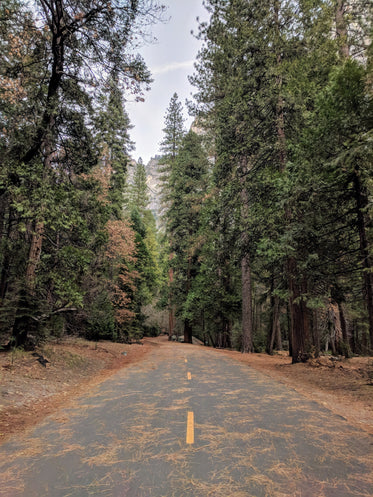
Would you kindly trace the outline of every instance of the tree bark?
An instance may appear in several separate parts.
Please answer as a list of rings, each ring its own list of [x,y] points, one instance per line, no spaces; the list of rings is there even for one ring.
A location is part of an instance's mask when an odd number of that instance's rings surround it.
[[[186,319],[184,322],[184,343],[187,343],[192,344],[192,326],[189,319]]]
[[[231,324],[229,320],[224,317],[223,317],[222,321],[223,325],[222,340],[222,347],[225,348],[230,348],[232,347],[231,334]]]
[[[31,235],[31,240],[28,260],[26,272],[26,287],[28,291],[32,294],[34,293],[36,281],[36,272],[38,264],[40,260],[44,230],[44,221],[35,221],[34,229]]]
[[[51,25],[49,26],[52,34],[51,47],[53,59],[51,73],[48,85],[48,90],[45,107],[41,123],[35,134],[32,146],[24,155],[21,160],[26,164],[30,162],[41,152],[45,157],[44,145],[51,142],[58,112],[58,106],[59,100],[58,95],[61,85],[64,68],[65,45],[64,38],[65,34],[64,10],[62,0],[53,0],[48,7],[51,9]]]
[[[6,247],[3,256],[1,263],[2,269],[1,268],[0,285],[0,306],[5,298],[7,292],[8,286],[9,275],[11,259],[11,255],[8,247]],[[7,219],[5,222],[5,214],[4,217],[2,231],[2,235],[8,240],[10,240],[12,231],[14,213],[12,208],[9,208]]]
[[[341,351],[343,356],[344,355],[346,358],[350,358],[352,355],[351,351],[350,342],[347,329],[347,325],[344,313],[343,306],[339,301],[337,304],[338,306],[340,318],[341,330],[342,334],[343,346]]]
[[[9,202],[8,196],[6,194],[2,194],[1,196],[0,194],[0,246],[3,239],[7,230],[5,229],[6,225],[6,217],[9,210],[8,208]]]
[[[299,283],[300,276],[296,259],[289,256],[286,265],[288,282],[289,294],[290,331],[289,336],[289,350],[290,348],[293,363],[304,362],[310,357],[310,331],[308,310],[302,296],[307,286],[306,282]],[[287,150],[285,126],[284,105],[284,100],[282,96],[282,90],[283,80],[281,67],[283,58],[281,46],[280,8],[281,6],[279,1],[275,0],[274,4],[275,22],[277,30],[277,60],[278,74],[277,78],[278,96],[276,113],[277,117],[278,156],[280,171],[285,172],[287,160]],[[288,206],[286,206],[284,215],[287,223],[291,224],[292,215]]]
[[[249,353],[253,351],[253,334],[252,311],[252,296],[251,275],[250,258],[247,253],[242,259],[241,263],[242,279],[242,352]]]
[[[359,344],[358,333],[357,323],[356,319],[353,319],[352,322],[352,337],[351,344],[353,353],[358,354],[361,352],[359,348]]]
[[[184,322],[184,343],[192,343],[192,327],[191,323],[189,319],[185,319]],[[186,295],[188,295],[190,291],[191,287],[192,275],[192,260],[191,256],[188,256],[187,269],[186,290]]]
[[[174,309],[172,303],[172,292],[170,289],[169,296],[169,341],[171,341],[172,337],[174,334],[175,321],[174,314]],[[171,288],[174,279],[173,268],[169,268],[169,285]],[[173,254],[170,254],[169,259],[171,261],[173,257]]]
[[[368,243],[366,223],[364,212],[368,205],[368,200],[367,195],[362,186],[360,180],[359,171],[355,169],[353,178],[355,199],[356,203],[357,225],[359,234],[361,259],[363,270],[363,276],[365,300],[368,313],[370,344],[370,349],[373,350],[373,267],[369,249],[369,243]]]
[[[217,347],[217,343],[215,338],[213,336],[210,330],[209,329],[208,334],[209,338],[213,347],[215,348]]]
[[[271,282],[271,296],[270,300],[271,306],[271,314],[270,321],[268,329],[267,338],[266,350],[267,354],[272,355],[275,346],[280,351],[282,347],[281,340],[281,334],[279,318],[280,312],[280,302],[278,297],[273,295],[274,287],[274,278],[272,275]]]
[[[253,351],[253,321],[252,298],[251,268],[250,261],[250,254],[247,252],[249,244],[249,237],[247,232],[243,229],[242,240],[242,249],[244,254],[241,260],[241,274],[242,296],[242,352],[249,353]],[[244,227],[248,218],[249,206],[248,194],[244,183],[246,175],[249,169],[247,158],[242,158],[239,167],[239,172],[241,175],[241,217]]]
[[[318,311],[319,310],[315,309],[312,312],[312,340],[314,351],[314,356],[315,358],[319,357],[320,353],[320,337],[318,321]]]
[[[35,297],[36,275],[37,266],[39,262],[41,253],[44,230],[44,221],[36,221],[34,225],[34,229],[31,235],[31,239],[27,264],[24,289],[21,291],[17,307],[15,320],[13,326],[10,344],[16,347],[25,346],[26,344],[29,332],[36,327],[37,323],[33,318],[33,314],[35,310]]]
[[[168,340],[171,341],[174,334],[174,318],[173,307],[169,308],[169,317],[168,315],[169,323],[169,333]]]
[[[290,296],[289,301],[289,305],[291,321],[292,362],[293,363],[306,362],[311,356],[312,345],[310,338],[309,315],[303,296],[307,289],[306,282],[300,283],[297,280],[298,271],[296,262],[294,258],[291,258],[288,263],[288,281]]]

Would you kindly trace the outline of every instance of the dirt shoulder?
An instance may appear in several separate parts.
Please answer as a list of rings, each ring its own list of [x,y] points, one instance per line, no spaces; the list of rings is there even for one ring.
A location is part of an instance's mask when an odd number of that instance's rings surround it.
[[[229,356],[261,372],[294,389],[303,395],[320,403],[336,414],[348,420],[350,424],[373,434],[373,359],[366,357],[356,357],[349,359],[324,356],[304,364],[291,364],[291,359],[287,353],[281,353],[271,356],[264,354],[243,354],[233,351],[222,350],[218,352]]]
[[[91,387],[103,381],[118,370],[140,361],[155,347],[167,343],[167,336],[154,339],[145,339],[142,344],[127,345],[108,342],[93,343],[80,339],[66,339],[60,343],[50,343],[34,352],[0,353],[0,444],[13,434],[23,432],[60,408],[67,405]],[[348,420],[352,424],[368,432],[373,434],[373,358],[357,358],[338,360],[326,357],[303,364],[292,365],[289,357],[284,353],[272,356],[264,354],[254,354],[246,355],[233,351],[208,349],[212,353],[223,354],[250,366],[296,390],[307,397],[319,402],[332,411]]]
[[[82,394],[91,387],[101,382],[117,371],[143,359],[155,344],[146,341],[142,344],[134,344],[130,345],[107,342],[94,343],[81,339],[71,338],[59,343],[51,342],[33,352],[16,351],[16,354],[0,352],[0,443],[6,441],[12,434],[19,433],[34,425],[63,406],[65,406],[78,395]]]

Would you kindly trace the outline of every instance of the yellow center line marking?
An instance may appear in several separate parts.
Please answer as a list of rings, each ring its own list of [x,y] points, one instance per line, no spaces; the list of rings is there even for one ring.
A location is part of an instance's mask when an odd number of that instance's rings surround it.
[[[185,357],[185,363],[189,362],[188,361]]]
[[[194,413],[192,412],[188,412],[187,420],[187,424],[186,443],[189,444],[193,444],[194,442]]]
[[[188,380],[191,380],[192,378],[191,372],[188,372],[187,374]]]

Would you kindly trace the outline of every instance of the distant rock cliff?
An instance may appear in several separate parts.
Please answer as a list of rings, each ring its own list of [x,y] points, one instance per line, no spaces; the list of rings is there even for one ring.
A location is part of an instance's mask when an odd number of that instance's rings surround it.
[[[161,200],[161,180],[160,178],[161,174],[159,170],[159,161],[161,158],[160,156],[156,156],[150,160],[146,166],[147,182],[149,189],[148,195],[150,200],[149,207],[155,217],[158,227],[161,223],[161,215],[162,211]]]
[[[152,212],[156,220],[158,228],[161,224],[161,215],[162,211],[161,202],[161,182],[160,178],[161,174],[159,170],[159,163],[161,156],[156,155],[153,159],[152,157],[146,166],[145,164],[145,168],[147,179],[148,192],[149,202],[149,208]],[[131,158],[128,169],[128,182],[130,185],[133,184],[133,179],[135,168],[136,170],[137,161]]]

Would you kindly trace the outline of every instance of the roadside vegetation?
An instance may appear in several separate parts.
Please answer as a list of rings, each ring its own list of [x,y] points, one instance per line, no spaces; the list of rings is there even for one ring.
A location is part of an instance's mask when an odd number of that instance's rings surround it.
[[[175,92],[166,111],[160,163],[162,188],[160,213],[150,211],[145,164],[131,160],[130,124],[125,105],[129,96],[140,101],[151,82],[151,74],[135,50],[154,22],[162,19],[164,8],[153,0],[126,1],[2,0],[0,7],[0,251],[0,343],[10,358],[67,337],[130,343],[165,332],[190,344],[194,336],[207,346],[271,354],[285,349],[293,363],[308,362],[325,353],[344,358],[373,353],[373,181],[373,80],[372,5],[364,0],[306,0],[298,3],[275,0],[204,0],[211,19],[199,26],[197,35],[204,43],[190,78],[195,88],[194,101],[187,104],[195,120],[191,130],[184,129],[184,109]]]

